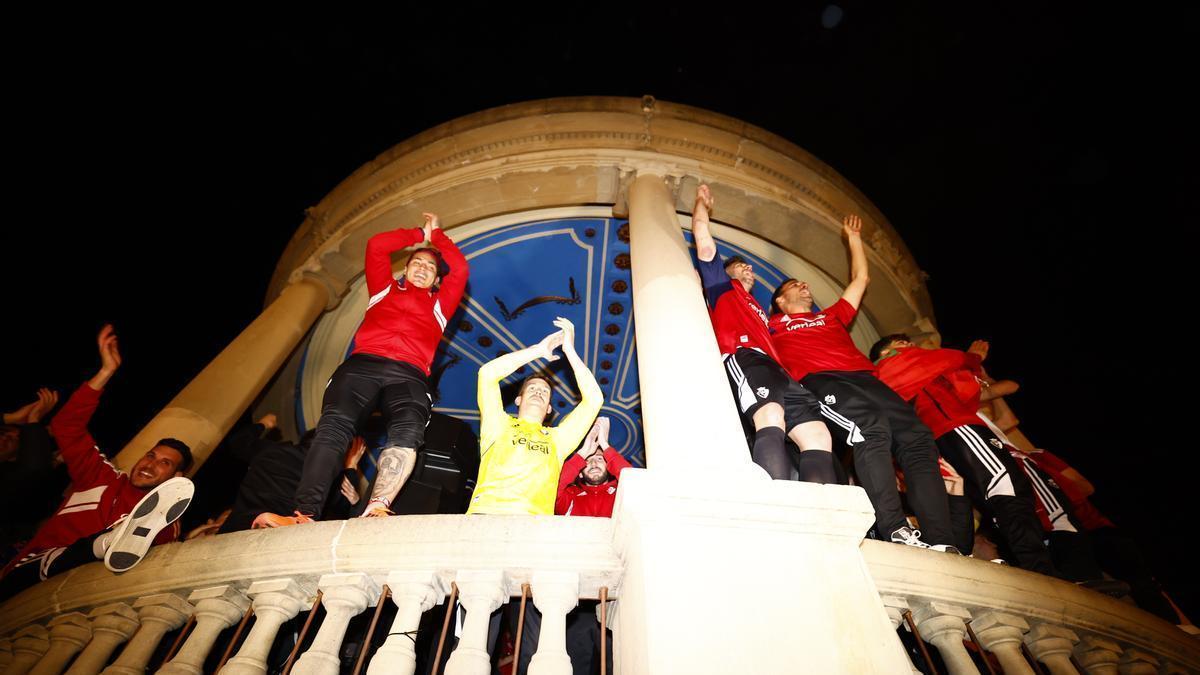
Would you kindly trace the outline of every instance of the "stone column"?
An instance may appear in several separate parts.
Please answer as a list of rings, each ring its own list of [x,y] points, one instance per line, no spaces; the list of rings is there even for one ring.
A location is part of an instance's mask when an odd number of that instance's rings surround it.
[[[1118,644],[1113,641],[1089,635],[1084,637],[1075,648],[1076,659],[1089,675],[1117,675],[1122,649]]]
[[[1123,675],[1157,675],[1159,662],[1155,656],[1135,648],[1129,648],[1124,651],[1119,666],[1119,672]]]
[[[95,675],[103,669],[117,647],[131,638],[137,630],[140,624],[137,612],[126,603],[113,603],[95,608],[87,615],[91,620],[92,638],[67,671],[65,675]]]
[[[92,634],[91,624],[86,615],[78,612],[71,612],[54,618],[48,623],[50,644],[48,650],[30,672],[30,675],[59,675],[66,667],[73,657],[81,651],[91,638]]]
[[[7,638],[0,638],[0,669],[6,668],[11,663],[13,656],[11,639]]]
[[[1051,675],[1079,675],[1070,658],[1074,645],[1079,642],[1079,637],[1071,630],[1061,627],[1045,623],[1037,623],[1026,635],[1024,639],[1032,654],[1049,669]]]
[[[487,649],[488,629],[491,614],[507,601],[509,596],[506,575],[500,570],[470,570],[457,573],[455,582],[458,587],[460,602],[466,613],[465,620],[458,646],[451,655],[444,671],[445,675],[489,675],[491,659]]]
[[[241,646],[236,656],[230,659],[220,671],[220,675],[264,675],[267,670],[266,658],[281,625],[312,605],[311,594],[305,591],[292,579],[283,578],[252,583],[246,593],[252,600],[255,620],[251,629]]]
[[[385,582],[391,590],[392,598],[397,607],[397,613],[385,642],[371,658],[366,675],[413,675],[416,668],[415,639],[422,614],[443,601],[448,589],[434,571],[392,571]]]
[[[224,585],[194,590],[187,599],[195,606],[196,625],[174,658],[157,671],[158,675],[201,675],[204,663],[221,632],[239,622],[249,606],[249,599],[232,586]]]
[[[932,602],[917,609],[914,613],[914,618],[923,638],[937,647],[948,670],[951,675],[980,675],[978,670],[971,659],[963,643],[966,633],[965,622],[970,620],[970,614],[965,608],[938,602]]]
[[[339,650],[350,620],[379,599],[380,589],[371,577],[362,573],[340,573],[321,576],[318,587],[322,594],[322,605],[326,611],[326,615],[311,646],[297,661],[291,671],[293,675],[338,675],[340,668]]]
[[[996,611],[988,611],[973,619],[971,625],[982,648],[995,654],[999,661],[1005,675],[1035,675],[1033,669],[1025,658],[1021,647],[1024,634],[1030,629],[1028,623],[1021,617]]]
[[[133,606],[138,612],[141,624],[137,632],[114,663],[103,671],[103,675],[143,675],[150,659],[162,638],[170,631],[181,627],[194,610],[192,605],[175,594],[163,593],[143,597],[137,600]]]
[[[767,474],[751,463],[740,421],[719,354],[697,272],[681,232],[673,198],[661,174],[640,172],[629,187],[629,215],[633,306],[635,320],[643,427],[648,469],[668,468],[677,473],[712,476],[714,467],[720,467],[727,478],[732,470],[765,478]]]
[[[579,585],[579,574],[570,572],[534,572],[531,581],[534,604],[542,615],[537,651],[533,655],[528,671],[530,675],[571,675],[572,667],[570,658],[566,651],[566,614],[578,605]]]
[[[892,628],[893,632],[897,631],[900,626],[904,621],[904,613],[911,610],[906,598],[898,596],[881,596],[882,601]],[[908,653],[900,639],[898,632],[895,636],[899,648],[907,655]],[[909,665],[912,673],[917,674],[923,672],[913,664],[910,656]]]
[[[329,291],[317,280],[305,278],[290,285],[237,337],[219,354],[125,446],[116,458],[116,465],[127,470],[162,437],[175,437],[189,444],[195,460],[190,472],[194,474],[237,419],[274,375],[329,302]]]
[[[49,633],[42,625],[31,625],[23,628],[12,635],[13,657],[4,675],[26,675],[49,649]]]

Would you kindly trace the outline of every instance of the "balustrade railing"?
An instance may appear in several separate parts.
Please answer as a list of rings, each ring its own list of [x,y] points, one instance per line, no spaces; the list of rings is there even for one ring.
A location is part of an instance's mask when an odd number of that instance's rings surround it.
[[[7,674],[71,675],[140,673],[197,674],[218,668],[222,675],[266,674],[271,649],[282,626],[321,604],[289,667],[293,675],[334,674],[343,669],[343,641],[354,618],[368,612],[372,631],[386,638],[361,641],[358,668],[369,675],[414,673],[418,664],[417,635],[423,615],[456,596],[464,617],[446,617],[451,629],[462,620],[457,640],[446,639],[446,674],[490,673],[489,615],[527,588],[529,603],[541,612],[541,632],[529,672],[547,674],[571,673],[565,642],[565,618],[581,599],[613,598],[619,616],[623,565],[614,548],[613,521],[598,518],[411,516],[313,524],[270,531],[245,532],[159,547],[136,569],[116,577],[97,564],[74,570],[25,591],[1,607],[0,672]],[[896,672],[929,671],[932,663],[955,675],[986,673],[1200,673],[1200,641],[1131,605],[1058,580],[986,562],[866,540],[860,547],[888,619],[910,645],[918,635],[928,659],[915,649],[912,662],[898,663]],[[720,598],[696,594],[695,605],[678,611],[713,612],[713,622],[757,620],[755,616],[720,617]],[[638,640],[637,634],[622,634],[616,625],[617,640]],[[394,608],[394,619],[380,621],[382,611]],[[796,654],[796,669],[803,670],[803,654]],[[803,583],[797,579],[778,579],[769,583]]]

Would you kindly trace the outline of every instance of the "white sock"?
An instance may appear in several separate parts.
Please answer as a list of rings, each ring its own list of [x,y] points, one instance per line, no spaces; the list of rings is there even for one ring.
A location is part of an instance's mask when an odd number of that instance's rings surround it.
[[[107,551],[110,547],[115,534],[114,530],[109,530],[100,534],[93,542],[93,554],[98,559],[103,559]]]

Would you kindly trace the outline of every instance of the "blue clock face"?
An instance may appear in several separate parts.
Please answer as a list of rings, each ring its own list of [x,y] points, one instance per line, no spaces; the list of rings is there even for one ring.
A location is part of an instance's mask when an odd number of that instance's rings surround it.
[[[533,345],[556,329],[551,322],[561,315],[576,325],[576,349],[595,375],[606,398],[601,414],[611,420],[610,443],[636,466],[645,466],[634,321],[627,221],[612,218],[574,217],[533,221],[505,226],[457,242],[471,264],[471,275],[463,301],[448,325],[439,354],[434,360],[431,379],[435,394],[435,410],[465,420],[478,434],[477,379],[479,366],[499,355]],[[535,369],[549,372],[555,378],[552,424],[573,409],[579,398],[575,380],[564,358],[550,364],[538,361],[516,372],[501,384],[504,401],[515,415],[512,399],[520,382]],[[761,258],[741,248],[718,243],[721,256],[741,255],[753,264],[761,282],[755,286],[754,295],[766,308],[772,291],[785,276]]]

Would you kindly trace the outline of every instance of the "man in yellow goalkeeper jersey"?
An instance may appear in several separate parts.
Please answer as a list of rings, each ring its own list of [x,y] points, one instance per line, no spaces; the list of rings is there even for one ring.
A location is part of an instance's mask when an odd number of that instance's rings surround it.
[[[536,345],[497,358],[480,367],[478,384],[478,401],[481,418],[480,438],[481,460],[477,483],[468,513],[491,514],[536,514],[553,515],[559,476],[563,464],[587,434],[603,403],[603,395],[593,375],[576,352],[574,346],[574,326],[569,320],[559,317],[552,323],[561,330],[549,335]],[[554,361],[560,358],[552,352],[560,348],[573,369],[581,397],[580,403],[557,427],[543,425],[551,409],[553,386],[545,374],[535,374],[526,378],[516,399],[518,414],[514,417],[506,413],[498,384],[514,371],[538,358]]]

